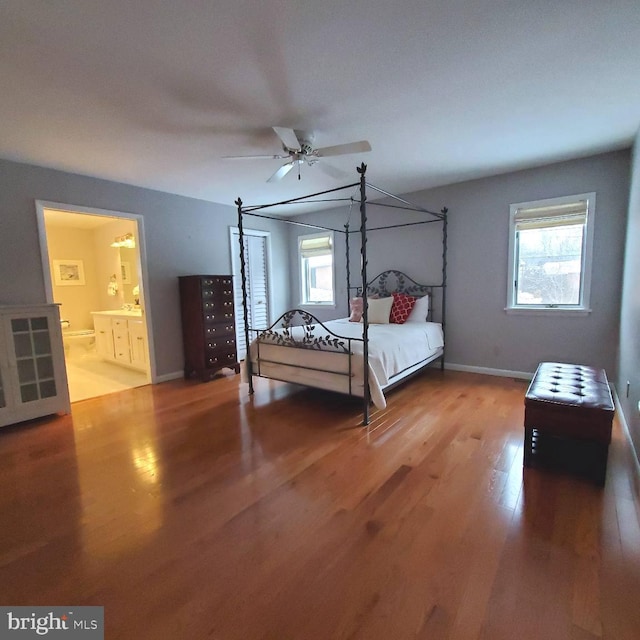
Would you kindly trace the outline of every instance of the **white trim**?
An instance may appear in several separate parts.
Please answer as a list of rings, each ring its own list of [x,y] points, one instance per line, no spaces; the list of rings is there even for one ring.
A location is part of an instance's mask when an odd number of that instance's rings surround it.
[[[140,293],[142,301],[143,315],[147,332],[147,345],[149,357],[149,375],[151,384],[156,384],[158,378],[156,368],[156,363],[150,300],[150,291],[148,275],[144,220],[142,215],[128,212],[115,211],[60,203],[42,200],[35,200],[41,258],[47,302],[53,303],[53,292],[44,212],[46,208],[73,213],[132,220],[137,224],[139,252],[142,284]]]
[[[308,308],[311,310],[319,308],[317,307],[324,308],[336,308],[337,304],[334,302],[312,302],[310,303],[300,303],[299,308],[303,309],[303,310]]]
[[[532,380],[534,373],[532,372],[527,372],[507,370],[482,367],[458,364],[445,362],[445,369],[449,370],[466,372],[503,377],[509,377],[521,379]]]
[[[271,232],[253,229],[247,229],[243,228],[243,233],[245,236],[250,235],[266,238],[266,267],[267,271],[268,317],[268,324],[271,325],[274,319],[274,311],[273,313],[274,304],[272,286],[273,279],[272,275],[272,263]],[[230,249],[229,259],[231,265],[230,272],[235,278],[234,270],[233,257],[234,233],[239,235],[239,227],[229,227]],[[240,274],[237,275],[241,282]]]
[[[184,378],[184,370],[169,373],[156,376],[155,383],[156,384],[167,382],[178,379]]]
[[[335,250],[335,235],[333,230],[324,230],[319,232],[310,234],[302,234],[297,236],[297,267],[299,279],[299,290],[298,294],[299,304],[301,308],[309,307],[310,308],[335,308],[337,304],[336,273]],[[305,239],[320,237],[327,237],[328,235],[331,239],[332,273],[332,289],[333,301],[325,301],[311,302],[303,300],[303,283],[305,279],[302,265],[301,242]]]
[[[595,217],[596,192],[586,193],[511,204],[509,214],[509,238],[506,312],[518,311],[524,314],[534,315],[542,310],[551,315],[559,315],[569,312],[580,314],[590,313],[590,298]],[[516,305],[514,300],[516,267],[515,262],[515,216],[518,210],[524,208],[533,208],[545,206],[557,206],[581,200],[587,200],[587,218],[585,226],[586,233],[583,239],[583,262],[580,304],[575,306],[534,306]]]
[[[244,311],[241,273],[236,273],[234,256],[238,258],[237,268],[240,269],[239,227],[229,226],[229,238],[230,246],[229,258],[231,266],[230,270],[234,284],[234,300],[236,304],[235,315],[235,329],[237,358],[244,358],[249,347],[245,339]],[[264,258],[265,262],[263,275],[265,280],[267,313],[265,330],[273,323],[274,313],[274,304],[272,260],[271,232],[253,229],[243,228],[243,234],[246,241],[247,237],[264,238]],[[251,278],[250,269],[245,276]],[[249,318],[249,329],[253,322]],[[244,249],[248,249],[246,242]]]
[[[552,308],[546,307],[536,307],[524,308],[520,307],[514,308],[507,307],[503,310],[509,315],[545,316],[580,316],[589,315],[592,311],[590,308],[580,309],[561,307],[556,307]]]
[[[610,385],[616,409],[616,413],[620,422],[624,436],[626,437],[627,443],[630,450],[630,454],[633,470],[635,474],[633,491],[636,503],[636,510],[639,521],[640,519],[640,464],[639,453],[635,448],[633,441],[631,437],[630,430],[623,411],[615,385]]]

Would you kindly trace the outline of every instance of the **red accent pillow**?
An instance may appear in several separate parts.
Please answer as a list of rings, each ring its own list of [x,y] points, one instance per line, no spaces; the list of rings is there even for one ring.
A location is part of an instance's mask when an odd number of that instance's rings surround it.
[[[417,299],[416,297],[394,292],[393,294],[393,302],[390,314],[390,323],[402,324],[405,323],[413,308]]]

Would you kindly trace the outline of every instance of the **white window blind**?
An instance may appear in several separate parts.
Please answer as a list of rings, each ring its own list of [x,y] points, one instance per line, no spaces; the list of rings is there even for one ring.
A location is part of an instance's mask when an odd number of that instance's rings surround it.
[[[332,253],[332,239],[331,235],[324,236],[304,237],[300,239],[300,253],[301,257],[309,257],[325,255]]]
[[[516,209],[514,220],[517,231],[528,229],[534,229],[552,227],[575,225],[585,225],[587,220],[588,201],[582,200],[574,203],[552,206],[548,206]]]

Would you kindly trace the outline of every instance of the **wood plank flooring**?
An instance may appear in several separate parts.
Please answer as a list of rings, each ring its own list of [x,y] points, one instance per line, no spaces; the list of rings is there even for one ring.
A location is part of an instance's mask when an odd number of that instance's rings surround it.
[[[222,377],[206,384],[178,381],[135,389],[74,404],[72,415],[0,430],[0,605],[104,605],[107,639],[322,640],[482,639],[637,640],[640,636],[640,535],[624,438],[616,420],[605,490],[575,476],[532,469],[522,472],[524,381],[432,370],[390,393],[386,411],[373,411],[369,430],[361,428],[361,402],[328,393],[258,379],[252,400],[237,376]]]

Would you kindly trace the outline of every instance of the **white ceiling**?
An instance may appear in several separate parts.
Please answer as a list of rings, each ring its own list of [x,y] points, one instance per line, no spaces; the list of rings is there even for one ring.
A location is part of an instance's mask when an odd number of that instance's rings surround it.
[[[238,195],[248,204],[277,201],[341,185],[315,167],[303,167],[300,182],[293,171],[276,185],[265,182],[284,160],[224,160],[224,155],[281,153],[280,142],[270,127],[277,125],[313,133],[318,147],[368,139],[373,152],[332,159],[332,164],[349,172],[346,182],[356,181],[355,166],[366,161],[369,181],[398,195],[429,187],[629,146],[640,123],[640,7],[637,0],[346,0],[55,0],[0,0],[0,157],[233,205]]]

